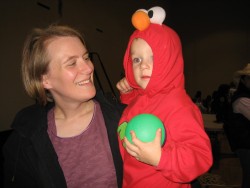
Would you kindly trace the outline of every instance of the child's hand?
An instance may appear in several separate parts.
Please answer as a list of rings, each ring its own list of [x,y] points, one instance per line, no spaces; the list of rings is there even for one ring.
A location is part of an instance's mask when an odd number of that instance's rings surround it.
[[[117,88],[120,92],[126,94],[124,93],[128,93],[134,88],[130,87],[130,86],[125,77],[121,79],[116,85]]]
[[[153,166],[157,166],[159,163],[161,156],[161,129],[158,129],[156,133],[156,135],[155,139],[151,142],[145,143],[136,138],[135,132],[133,131],[131,131],[132,140],[134,144],[132,144],[128,141],[126,137],[124,138],[124,142],[126,146],[126,149],[129,154],[137,159],[137,160]]]

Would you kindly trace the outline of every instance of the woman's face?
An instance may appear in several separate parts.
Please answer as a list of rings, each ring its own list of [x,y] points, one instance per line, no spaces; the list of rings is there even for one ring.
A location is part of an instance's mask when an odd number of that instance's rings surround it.
[[[43,76],[43,86],[50,91],[54,98],[55,102],[63,101],[65,102],[69,101],[70,102],[74,101],[83,102],[88,100],[94,97],[96,92],[95,87],[93,81],[93,74],[94,68],[89,56],[87,49],[77,37],[57,37],[50,40],[47,46],[48,57],[50,61],[49,65],[49,69],[47,74]]]

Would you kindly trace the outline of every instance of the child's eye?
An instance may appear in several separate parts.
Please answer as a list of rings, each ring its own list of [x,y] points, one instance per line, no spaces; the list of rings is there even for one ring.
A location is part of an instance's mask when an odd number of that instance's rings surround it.
[[[143,60],[140,58],[133,58],[132,61],[134,63],[139,63]]]

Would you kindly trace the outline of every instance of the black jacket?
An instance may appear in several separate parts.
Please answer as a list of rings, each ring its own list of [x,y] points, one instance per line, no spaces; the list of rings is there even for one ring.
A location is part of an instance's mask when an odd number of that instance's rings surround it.
[[[31,187],[38,188],[63,188],[67,187],[63,172],[59,164],[57,156],[49,137],[47,133],[47,112],[54,104],[50,104],[45,107],[38,105],[33,105],[25,108],[17,114],[12,125],[13,132],[7,141],[4,147],[4,173],[5,187],[23,187],[27,188]],[[120,188],[122,184],[122,161],[119,150],[116,131],[121,111],[117,111],[115,107],[104,98],[100,96],[96,96],[96,99],[100,104],[104,118],[114,162],[117,176],[117,181]]]
[[[250,98],[250,90],[247,88],[245,86],[242,82],[240,82],[236,92],[233,95],[230,107],[228,109],[227,117],[225,120],[224,124],[224,128],[228,138],[230,146],[233,152],[239,149],[250,149],[250,122],[243,114],[239,113],[234,113],[233,110],[233,102],[234,102],[238,99],[244,97]]]

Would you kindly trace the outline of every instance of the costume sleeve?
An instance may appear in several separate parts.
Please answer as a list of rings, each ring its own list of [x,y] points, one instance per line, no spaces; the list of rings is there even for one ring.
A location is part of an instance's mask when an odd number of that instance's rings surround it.
[[[202,174],[208,171],[211,166],[213,161],[210,141],[204,129],[203,121],[200,113],[198,109],[194,109],[191,107],[186,107],[173,113],[166,122],[167,132],[167,140],[165,145],[162,150],[162,155],[157,170],[161,171],[164,176],[168,179],[174,182],[189,182],[193,180]]]
[[[250,98],[243,97],[238,99],[233,103],[233,108],[235,113],[239,113],[243,115],[249,120],[250,120]]]
[[[131,92],[124,94],[125,93],[120,93],[120,97],[121,103],[125,104],[129,104],[136,96],[137,95],[135,90],[132,90]]]

